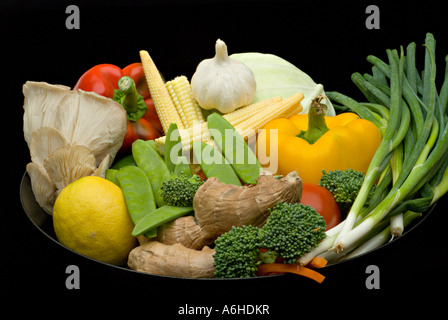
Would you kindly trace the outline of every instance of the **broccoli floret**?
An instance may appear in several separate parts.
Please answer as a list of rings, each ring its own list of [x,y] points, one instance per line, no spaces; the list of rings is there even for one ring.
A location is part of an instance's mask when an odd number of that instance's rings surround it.
[[[324,169],[323,174],[319,182],[320,186],[324,187],[332,193],[339,206],[342,213],[347,213],[355,200],[363,183],[365,176],[362,172],[351,169],[344,170],[346,171],[338,170],[326,172]],[[375,191],[375,186],[373,186],[366,201],[367,206]]]
[[[255,277],[259,265],[266,263],[273,263],[278,258],[283,258],[283,263],[294,263],[299,257],[308,252],[320,242],[326,236],[325,232],[326,226],[325,220],[311,207],[299,203],[293,204],[279,202],[271,211],[267,222],[260,228],[252,226],[232,227],[232,229],[218,237],[215,241],[215,252],[214,256],[215,276],[219,278],[232,278]]]
[[[165,201],[167,205],[185,207],[192,206],[194,196],[196,192],[203,183],[203,182],[199,176],[195,174],[190,177],[186,175],[182,174],[178,175],[172,174],[168,179],[162,182],[162,196]]]
[[[259,256],[259,228],[249,225],[250,226],[235,227],[218,237],[215,241],[215,249],[216,253],[214,255],[215,277],[220,278],[239,278],[254,277],[256,274],[257,268],[261,263]]]
[[[292,204],[284,202],[279,202],[270,212],[269,218],[264,226],[260,230],[260,246],[268,251],[273,257],[272,259],[279,257],[284,259],[284,263],[293,263],[300,257],[308,252],[326,237],[325,228],[326,230],[326,223],[322,216],[318,213],[310,206],[299,203]]]

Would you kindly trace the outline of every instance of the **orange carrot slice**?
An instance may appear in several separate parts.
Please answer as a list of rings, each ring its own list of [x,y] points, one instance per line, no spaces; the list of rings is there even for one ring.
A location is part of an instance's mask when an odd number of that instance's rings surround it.
[[[326,266],[327,262],[327,260],[325,258],[321,257],[315,257],[308,263],[307,267],[314,268],[322,268]]]
[[[296,264],[271,263],[266,263],[268,264],[263,264],[258,267],[257,275],[262,276],[274,274],[293,273],[299,275],[309,278],[321,284],[325,278],[322,274],[310,268],[301,266]]]

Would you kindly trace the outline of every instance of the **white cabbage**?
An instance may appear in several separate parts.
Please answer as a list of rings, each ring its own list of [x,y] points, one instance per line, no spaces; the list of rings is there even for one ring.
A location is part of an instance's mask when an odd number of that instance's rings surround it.
[[[232,54],[230,57],[242,62],[251,69],[254,75],[257,86],[253,102],[261,101],[272,97],[279,96],[286,98],[298,92],[304,93],[304,98],[301,103],[303,108],[302,113],[308,113],[309,108],[313,99],[320,94],[325,94],[323,85],[315,83],[311,77],[299,69],[291,63],[275,55],[252,52],[242,53]],[[328,106],[327,116],[335,116],[335,111],[330,100],[326,99],[321,101]]]

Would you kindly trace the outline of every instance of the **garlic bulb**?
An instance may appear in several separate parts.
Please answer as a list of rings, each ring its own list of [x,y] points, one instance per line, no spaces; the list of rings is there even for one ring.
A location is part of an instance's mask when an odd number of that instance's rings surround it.
[[[223,113],[229,113],[240,107],[250,104],[253,100],[256,89],[256,84],[254,76],[251,70],[243,63],[234,59],[229,58],[226,44],[222,40],[218,39],[215,46],[216,53],[214,58],[204,60],[200,62],[191,80],[191,84],[193,96],[201,107],[208,110],[212,109],[216,109]]]

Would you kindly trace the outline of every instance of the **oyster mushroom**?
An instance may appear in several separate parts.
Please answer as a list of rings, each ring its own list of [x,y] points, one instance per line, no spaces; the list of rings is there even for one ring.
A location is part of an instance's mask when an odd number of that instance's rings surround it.
[[[44,166],[49,176],[56,186],[56,193],[58,194],[64,187],[82,177],[92,175],[96,168],[96,161],[94,156],[87,147],[80,145],[66,145],[57,149],[45,159]]]
[[[49,176],[44,168],[39,166],[33,162],[27,163],[26,170],[30,177],[31,185],[32,190],[35,197],[36,201],[43,210],[49,214],[52,214],[54,204],[56,196],[56,187]]]
[[[31,161],[27,166],[27,171],[30,177],[32,189],[37,202],[47,212],[51,214],[55,199],[61,190],[70,183],[84,176],[95,175],[104,177],[106,170],[111,164],[123,141],[126,132],[127,124],[126,111],[119,103],[95,93],[80,90],[72,91],[69,87],[39,82],[28,81],[23,85],[24,103],[24,112],[23,125],[24,137],[30,151]]]
[[[119,103],[95,93],[79,90],[74,91],[70,91],[59,103],[54,125],[70,143],[85,146],[94,154],[98,166],[107,154],[114,158],[122,144],[127,127],[126,111]]]
[[[42,127],[54,127],[54,120],[56,116],[59,103],[62,99],[70,90],[70,88],[62,85],[52,85],[45,82],[39,82],[27,81],[23,87],[24,101],[24,112],[23,121],[24,123],[23,128],[25,141],[30,144],[32,133],[36,130]]]
[[[108,153],[106,156],[94,171],[92,174],[92,175],[97,176],[104,178],[105,178],[107,169],[111,166],[112,162],[112,159],[110,155]]]
[[[60,131],[54,128],[50,127],[42,127],[32,132],[31,139],[29,144],[29,148],[32,162],[33,162],[40,166],[43,166],[44,160],[57,149],[67,144],[67,142]]]

